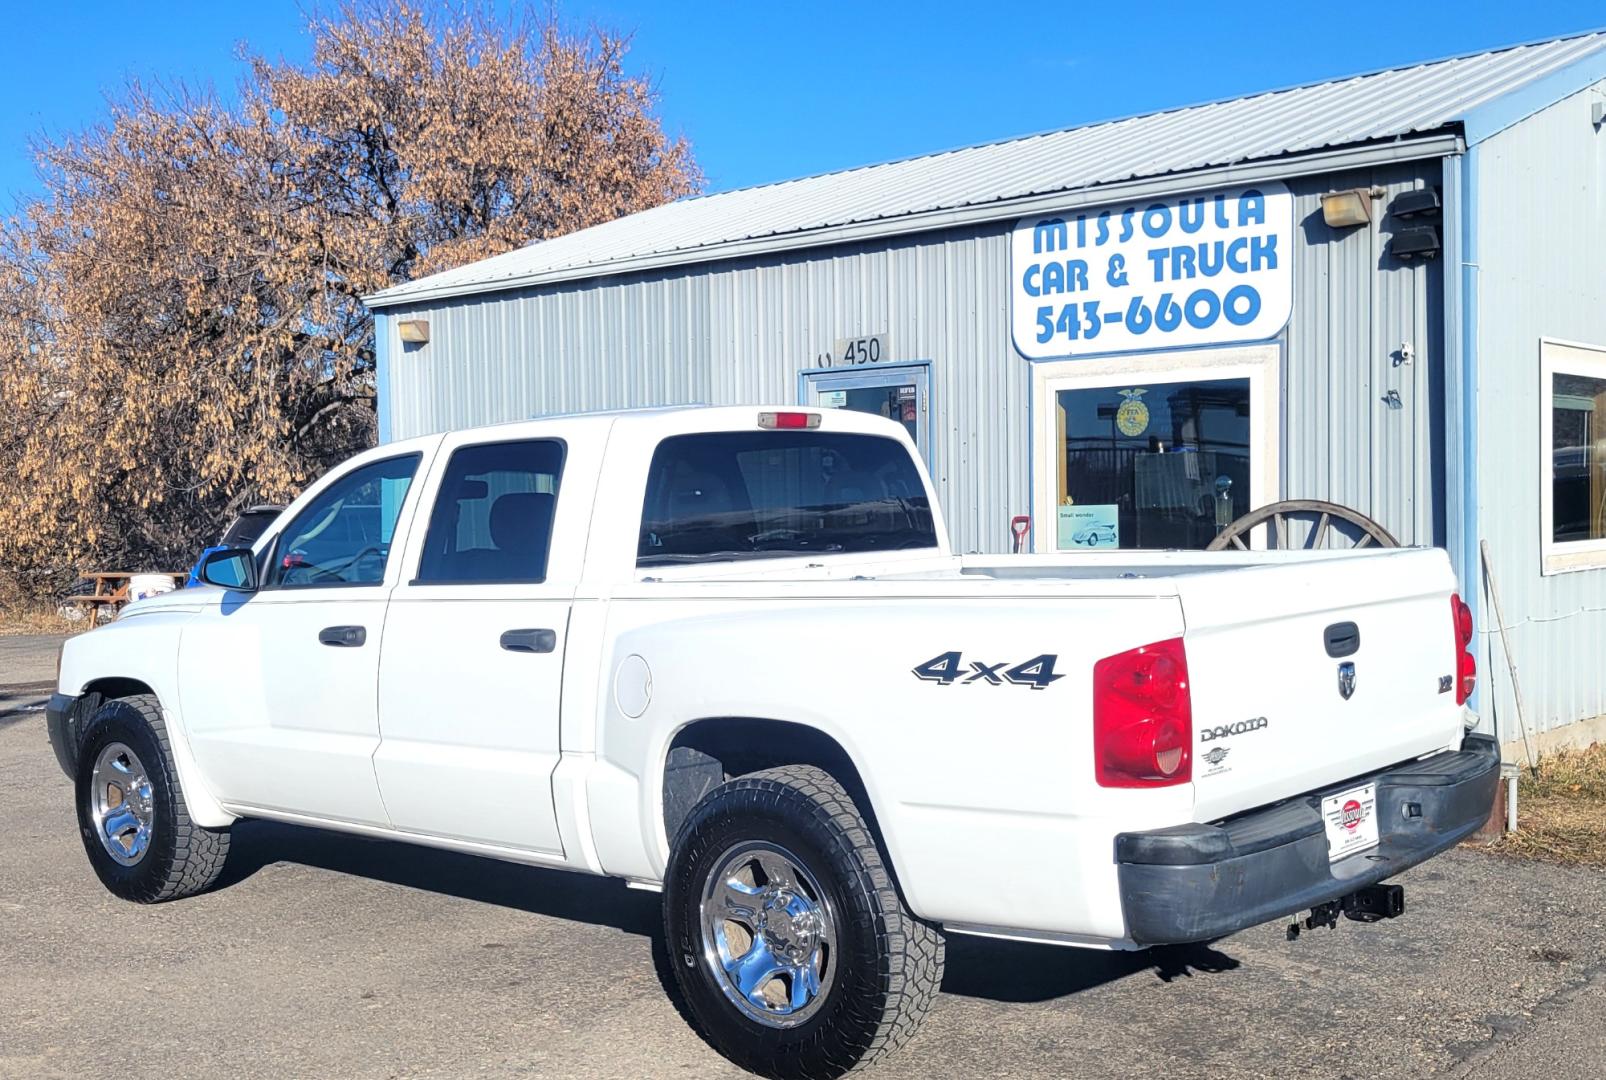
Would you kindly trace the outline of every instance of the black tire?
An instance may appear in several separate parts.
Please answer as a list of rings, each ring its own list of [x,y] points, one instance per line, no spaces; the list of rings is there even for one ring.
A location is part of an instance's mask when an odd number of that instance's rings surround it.
[[[826,1080],[869,1065],[902,1046],[916,1030],[939,990],[946,946],[940,929],[911,915],[899,895],[871,829],[843,786],[824,770],[811,766],[786,766],[739,777],[710,791],[691,811],[675,837],[666,883],[665,906],[667,955],[692,1023],[715,1049],[744,1069],[780,1080]],[[834,970],[816,1012],[793,1027],[771,1027],[749,1017],[729,998],[704,954],[702,907],[705,887],[732,849],[754,841],[779,846],[792,853],[827,895],[821,899],[835,911]]]
[[[83,731],[76,766],[75,799],[81,838],[92,867],[107,889],[123,899],[141,903],[158,903],[198,894],[212,886],[223,871],[230,844],[229,831],[203,828],[191,822],[174,765],[160,706],[155,696],[139,695],[105,701],[89,718]],[[93,809],[95,767],[103,751],[114,744],[122,744],[136,754],[149,781],[150,828],[148,845],[138,860],[127,866],[113,857],[99,835]]]

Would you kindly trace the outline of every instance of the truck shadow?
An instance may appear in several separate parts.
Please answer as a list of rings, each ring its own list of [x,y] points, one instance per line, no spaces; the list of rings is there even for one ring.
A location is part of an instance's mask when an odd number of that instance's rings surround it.
[[[1230,972],[1241,966],[1237,960],[1206,943],[1158,947],[1136,952],[1097,951],[1063,946],[1006,941],[950,933],[947,940],[947,963],[942,989],[944,993],[1001,1002],[1022,1003],[1044,1002],[1081,993],[1099,986],[1149,972],[1167,984],[1181,978]]]
[[[322,869],[544,916],[611,927],[650,939],[657,975],[678,1008],[683,1008],[664,949],[660,897],[656,893],[628,889],[621,881],[506,862],[412,845],[259,820],[246,820],[235,825],[228,865],[216,888],[222,891],[246,880],[267,866],[282,862]],[[1195,975],[1230,972],[1240,966],[1237,960],[1206,943],[1158,948],[1140,952],[1105,952],[949,934],[942,993],[1008,1003],[1048,1002],[1149,972],[1164,983]]]

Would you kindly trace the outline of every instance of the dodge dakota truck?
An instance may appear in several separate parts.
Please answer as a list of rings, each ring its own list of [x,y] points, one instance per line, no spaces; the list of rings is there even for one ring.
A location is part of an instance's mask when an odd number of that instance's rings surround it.
[[[1493,741],[1468,732],[1472,626],[1444,552],[1434,549],[954,555],[921,458],[899,424],[846,411],[722,406],[549,418],[394,442],[360,454],[307,488],[250,548],[213,551],[200,566],[202,585],[131,605],[116,622],[67,642],[46,721],[57,758],[72,780],[83,847],[102,883],[117,896],[147,904],[195,894],[218,881],[237,819],[267,818],[623,879],[662,892],[667,955],[689,1016],[712,1045],[744,1068],[773,1077],[830,1078],[905,1043],[938,991],[950,932],[1113,950],[1206,940],[1309,910],[1317,921],[1390,917],[1403,906],[1391,877],[1459,842],[1488,815],[1499,765]]]

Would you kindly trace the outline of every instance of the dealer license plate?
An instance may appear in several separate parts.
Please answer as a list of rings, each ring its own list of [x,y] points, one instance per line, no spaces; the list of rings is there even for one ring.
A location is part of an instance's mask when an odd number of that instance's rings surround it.
[[[1329,860],[1334,861],[1377,846],[1379,842],[1375,784],[1367,784],[1323,799],[1322,811],[1329,848]]]

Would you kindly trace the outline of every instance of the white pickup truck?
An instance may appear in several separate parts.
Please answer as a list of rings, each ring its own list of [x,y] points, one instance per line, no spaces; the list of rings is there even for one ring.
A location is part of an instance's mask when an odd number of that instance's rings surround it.
[[[1399,892],[1377,883],[1459,842],[1488,815],[1498,768],[1494,742],[1465,732],[1471,626],[1443,551],[1122,552],[1002,557],[954,556],[925,471],[901,425],[847,411],[708,407],[552,418],[396,442],[361,454],[312,485],[250,549],[212,552],[195,587],[131,605],[117,622],[67,642],[48,717],[51,742],[75,785],[82,844],[105,887],[130,901],[159,902],[207,889],[222,871],[234,820],[263,817],[625,879],[663,892],[668,955],[693,1022],[736,1063],[772,1077],[833,1077],[891,1051],[910,1035],[939,988],[948,931],[1114,950],[1210,939],[1309,908],[1317,920],[1396,914]]]

